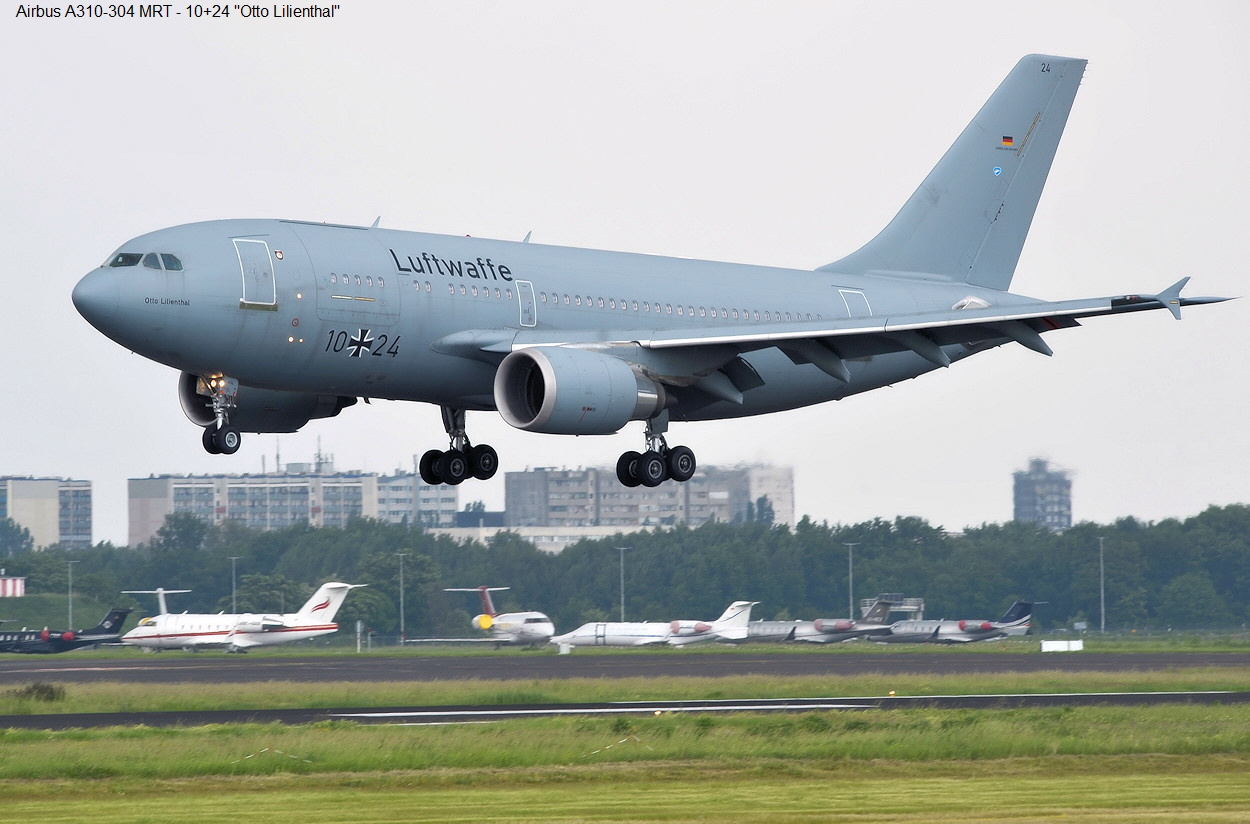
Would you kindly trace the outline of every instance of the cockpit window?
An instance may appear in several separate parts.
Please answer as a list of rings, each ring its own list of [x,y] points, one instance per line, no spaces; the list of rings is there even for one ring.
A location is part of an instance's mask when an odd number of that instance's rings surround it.
[[[183,266],[179,258],[172,254],[162,253],[161,257],[164,267],[167,271],[183,271]]]
[[[161,266],[158,255],[155,253],[149,253],[144,256],[142,263],[145,268],[155,269],[160,270]]]
[[[142,257],[142,255],[137,253],[118,253],[107,266],[115,268],[120,267],[129,267],[136,266]]]

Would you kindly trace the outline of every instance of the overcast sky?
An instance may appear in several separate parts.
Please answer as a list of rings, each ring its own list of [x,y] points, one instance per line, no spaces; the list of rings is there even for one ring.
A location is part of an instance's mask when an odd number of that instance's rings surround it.
[[[1,305],[5,402],[0,408],[0,474],[87,478],[94,483],[96,541],[126,542],[126,479],[164,473],[255,472],[324,452],[342,469],[409,470],[415,454],[447,445],[436,407],[394,402],[359,405],[291,436],[250,435],[237,456],[209,456],[177,404],[175,371],[123,350],[82,321],[69,300],[74,283],[129,238],[161,227],[221,217],[281,217],[389,227],[541,242],[813,269],[852,251],[882,228],[1020,56],[1033,51],[1090,60],[1012,289],[1053,300],[1159,290],[1189,274],[1188,295],[1246,294],[1250,111],[1250,4],[1236,2],[403,3],[346,0],[333,20],[186,19],[31,20],[0,13],[0,234],[6,263]],[[1190,308],[1180,324],[1163,311],[1100,320],[1048,335],[1053,359],[1011,345],[895,387],[804,410],[741,421],[674,425],[668,442],[691,445],[703,465],[769,461],[795,467],[797,512],[836,524],[913,514],[948,529],[1011,519],[1011,474],[1037,455],[1071,471],[1076,520],[1187,517],[1212,505],[1250,501],[1246,328],[1250,302]],[[612,465],[619,452],[641,446],[641,423],[611,437],[560,438],[513,431],[493,413],[470,413],[470,437],[497,447],[503,469],[495,481],[461,486],[462,499],[502,506],[503,472],[537,466]]]

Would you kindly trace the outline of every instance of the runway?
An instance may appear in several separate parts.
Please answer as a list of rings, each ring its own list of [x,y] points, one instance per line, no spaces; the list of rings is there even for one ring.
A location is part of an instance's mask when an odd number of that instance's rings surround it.
[[[913,652],[709,652],[687,651],[557,654],[509,650],[469,656],[440,656],[374,653],[300,656],[232,655],[221,653],[166,653],[92,657],[90,653],[68,653],[57,656],[6,656],[0,663],[0,686],[35,682],[82,683],[112,681],[136,684],[362,681],[521,680],[588,678],[728,677],[747,674],[801,676],[923,673],[950,674],[1054,671],[1075,672],[1155,671],[1175,668],[1250,667],[1250,652],[1210,653],[1055,653],[977,652],[926,649]]]
[[[229,656],[222,654],[137,655],[133,658],[76,656],[27,656],[0,661],[0,684],[121,682],[135,684],[351,681],[355,682],[598,678],[723,677],[747,674],[786,676],[988,673],[1060,671],[1144,672],[1176,668],[1250,667],[1250,653],[1062,653],[899,653],[801,654],[780,652],[695,654],[622,653],[557,655],[515,652],[451,657],[366,654],[294,657]],[[299,724],[336,720],[370,724],[447,724],[554,715],[618,715],[681,712],[784,712],[893,710],[919,706],[941,708],[999,708],[1103,704],[1142,705],[1165,703],[1250,703],[1250,692],[1159,692],[1153,693],[1039,694],[968,696],[872,696],[774,700],[613,702],[586,704],[198,711],[61,714],[0,716],[0,728],[57,729],[141,725],[166,727],[248,722]]]

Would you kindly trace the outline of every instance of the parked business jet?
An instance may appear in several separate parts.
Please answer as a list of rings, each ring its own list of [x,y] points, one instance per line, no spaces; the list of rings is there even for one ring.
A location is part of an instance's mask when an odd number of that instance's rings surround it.
[[[747,601],[734,601],[716,621],[678,620],[667,622],[589,622],[568,633],[550,639],[551,643],[570,646],[639,646],[653,644],[680,646],[714,640],[746,640],[751,608],[759,602]]]
[[[998,621],[980,620],[903,620],[890,625],[886,634],[877,635],[873,640],[886,643],[965,643],[1000,638],[1010,635],[1027,633],[1035,601],[1016,601]]]
[[[475,588],[444,588],[447,591],[479,593],[483,612],[472,619],[473,628],[489,633],[489,637],[480,640],[493,643],[497,646],[506,645],[536,645],[545,644],[554,636],[554,627],[550,617],[540,612],[530,611],[524,612],[498,613],[489,592],[506,590],[510,587],[490,587],[483,586]]]
[[[1180,297],[1188,277],[1159,292],[1057,301],[1024,297],[1008,290],[1086,64],[1082,59],[1032,54],[1021,59],[889,224],[860,250],[812,272],[389,230],[286,220],[222,220],[165,228],[127,241],[73,289],[73,304],[94,327],[126,348],[180,371],[177,394],[209,453],[235,453],[243,432],[289,432],[371,397],[439,405],[449,447],[424,453],[419,474],[431,484],[490,478],[499,466],[494,448],[469,442],[465,410],[495,410],[516,429],[546,434],[606,436],[635,421],[644,423],[642,450],[622,453],[616,475],[624,486],[689,480],[697,466],[692,450],[666,442],[670,423],[754,416],[831,401],[898,383],[1010,342],[1050,356],[1041,334],[1099,316],[1165,308],[1178,319],[1182,307],[1222,299]]]
[[[161,602],[161,614],[142,619],[137,627],[120,638],[123,643],[153,649],[192,649],[223,648],[230,652],[244,652],[253,647],[278,644],[311,638],[335,632],[339,626],[332,621],[348,591],[359,586],[336,582],[329,582],[322,585],[298,612],[282,614],[209,614],[169,613],[163,599],[166,593],[187,591],[156,590]]]
[[[844,641],[862,637],[873,637],[890,633],[890,625],[887,621],[894,603],[878,599],[862,619],[817,619],[812,622],[801,622],[796,629],[794,640],[816,643],[827,643]]]
[[[108,612],[102,621],[95,628],[74,630],[51,630],[47,628],[40,630],[0,631],[0,653],[52,654],[105,643],[120,643],[120,631],[131,609],[114,608]]]

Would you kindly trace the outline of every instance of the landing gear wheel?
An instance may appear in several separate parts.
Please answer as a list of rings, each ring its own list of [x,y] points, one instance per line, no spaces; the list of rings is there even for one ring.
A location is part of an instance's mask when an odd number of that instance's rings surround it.
[[[627,451],[620,456],[616,465],[616,473],[618,481],[625,487],[637,487],[641,482],[638,475],[638,465],[642,455],[635,451]]]
[[[202,444],[205,451],[210,454],[221,454],[221,451],[216,442],[215,435],[216,431],[214,426],[210,425],[203,428]]]
[[[419,464],[419,473],[422,480],[426,485],[435,486],[442,484],[442,479],[437,470],[437,465],[442,456],[442,452],[438,450],[429,450],[422,455]]]
[[[677,446],[668,451],[666,459],[668,474],[672,479],[678,482],[684,482],[692,478],[696,470],[696,463],[695,456],[692,450],[685,446]]]
[[[467,455],[471,476],[478,480],[487,480],[494,476],[498,468],[498,457],[495,449],[488,445],[478,445],[470,448]]]
[[[656,487],[668,478],[668,469],[664,458],[660,453],[653,451],[648,451],[641,456],[637,464],[636,473],[642,485],[648,487]]]
[[[471,475],[468,457],[460,450],[453,449],[444,452],[436,465],[436,470],[443,483],[450,485],[459,485]]]
[[[237,452],[241,445],[241,434],[238,429],[230,425],[226,425],[216,430],[213,436],[214,442],[220,453],[229,455]]]

